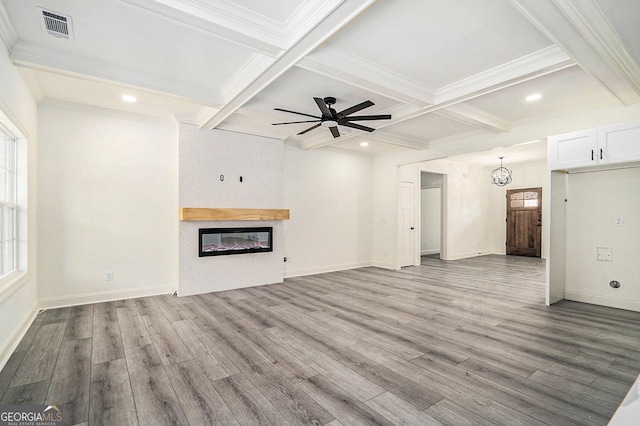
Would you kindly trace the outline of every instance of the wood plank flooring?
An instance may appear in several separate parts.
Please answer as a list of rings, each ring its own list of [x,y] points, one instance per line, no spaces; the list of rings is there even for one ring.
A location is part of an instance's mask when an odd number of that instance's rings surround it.
[[[423,265],[395,271],[367,268],[289,279],[280,284],[181,298],[167,295],[45,311],[40,314],[0,374],[0,404],[56,404],[62,409],[67,424],[112,425],[207,424],[418,425],[605,425],[640,372],[640,313],[565,301],[550,307],[544,306],[544,260],[506,256],[484,256],[455,262],[423,257]]]

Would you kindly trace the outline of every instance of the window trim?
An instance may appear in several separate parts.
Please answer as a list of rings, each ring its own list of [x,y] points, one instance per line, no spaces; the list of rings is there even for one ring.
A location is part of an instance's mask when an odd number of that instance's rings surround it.
[[[13,203],[7,203],[13,206],[13,225],[14,229],[13,240],[14,253],[13,258],[14,267],[12,271],[0,278],[0,304],[4,303],[8,298],[27,283],[30,279],[29,262],[30,242],[29,209],[29,143],[24,131],[21,131],[16,121],[11,119],[13,117],[0,102],[0,128],[7,137],[13,140],[12,144],[14,165],[13,180],[11,184],[13,192]],[[26,221],[26,226],[20,226],[19,220]],[[19,168],[24,166],[24,172]],[[2,205],[8,204],[3,201]]]

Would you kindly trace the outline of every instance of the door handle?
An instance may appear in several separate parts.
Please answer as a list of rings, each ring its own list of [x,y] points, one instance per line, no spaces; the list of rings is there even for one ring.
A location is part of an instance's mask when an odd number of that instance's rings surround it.
[[[603,158],[603,150],[601,147],[600,152],[600,160],[604,159]]]
[[[415,228],[414,227],[410,227],[410,230],[414,230]]]

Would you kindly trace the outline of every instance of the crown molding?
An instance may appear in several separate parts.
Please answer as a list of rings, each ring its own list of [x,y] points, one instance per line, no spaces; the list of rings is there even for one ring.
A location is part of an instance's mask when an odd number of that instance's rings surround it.
[[[227,118],[255,96],[262,90],[280,76],[342,28],[358,16],[376,0],[345,0],[342,4],[323,20],[319,23],[299,41],[283,54],[268,68],[251,82],[247,82],[246,86],[231,100],[226,103],[216,114],[211,117],[203,127],[210,129],[216,128]]]
[[[510,0],[519,11],[542,32],[570,55],[581,68],[599,81],[610,92],[626,105],[640,102],[640,69],[599,7],[594,0],[541,0],[534,2],[519,0]]]
[[[222,95],[211,88],[158,75],[142,75],[138,70],[121,67],[105,61],[81,57],[58,50],[20,41],[10,50],[9,55],[14,64],[20,67],[37,69],[86,79],[110,82],[115,82],[167,94],[167,87],[171,88],[170,95],[198,103],[209,105],[223,103]]]
[[[203,4],[199,2],[176,0],[119,0],[129,5],[157,15],[163,18],[190,28],[195,28],[203,32],[268,55],[275,56],[281,55],[286,44],[278,34],[264,28],[264,25],[259,24],[255,27],[245,28],[251,20],[245,9],[230,4],[226,2],[215,2],[216,6],[227,6],[223,8],[217,8],[210,4]],[[240,17],[246,15],[244,20],[230,12],[234,10],[241,11]]]
[[[459,101],[466,100],[519,83],[545,75],[574,65],[572,59],[562,50],[556,46],[550,46],[475,75],[469,77],[438,89],[436,96],[436,104],[444,104],[454,100]]]
[[[415,150],[423,150],[428,148],[428,141],[419,140],[414,138],[410,138],[388,133],[383,131],[376,131],[369,134],[359,136],[369,139],[405,148],[409,148]]]
[[[505,132],[509,130],[511,126],[509,122],[480,110],[463,104],[456,104],[445,108],[435,111],[436,114],[479,128],[483,128],[491,131],[495,133]]]
[[[436,93],[434,89],[406,77],[396,72],[384,68],[377,64],[332,45],[328,45],[303,59],[296,65],[304,69],[324,75],[359,87],[379,94],[386,97],[421,107],[433,104]],[[334,67],[330,64],[340,64]]]
[[[18,41],[18,35],[13,25],[10,20],[6,9],[3,2],[0,2],[0,37],[3,41],[7,49],[10,50]]]
[[[303,2],[283,21],[278,21],[264,16],[230,1],[222,1],[214,2],[199,0],[120,0],[127,3],[187,25],[195,25],[199,28],[211,34],[246,46],[272,56],[278,56],[284,50],[288,49],[309,32],[330,13],[345,0],[339,0],[326,1],[320,0],[308,0]],[[179,16],[176,15],[176,10],[180,12]]]

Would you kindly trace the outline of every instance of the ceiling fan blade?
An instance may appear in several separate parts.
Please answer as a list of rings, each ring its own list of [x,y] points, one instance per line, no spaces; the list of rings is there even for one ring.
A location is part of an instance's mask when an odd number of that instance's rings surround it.
[[[391,119],[391,115],[387,114],[383,115],[379,115],[357,116],[353,116],[341,118],[340,121],[350,121],[371,120],[382,120]]]
[[[322,120],[318,119],[316,120],[310,120],[302,121],[288,122],[272,123],[272,125],[280,125],[293,124],[304,123],[319,122]]]
[[[339,112],[338,115],[344,117],[361,110],[369,107],[375,105],[372,101],[368,100],[353,106],[344,110]]]
[[[340,137],[340,134],[338,129],[337,126],[336,126],[329,127],[329,128],[334,138],[336,138]]]
[[[324,99],[315,97],[313,98],[316,103],[321,111],[323,116],[331,117],[332,115],[331,113],[324,102]]]
[[[355,123],[347,122],[341,122],[340,124],[346,127],[348,127],[360,130],[370,132],[372,132],[376,129],[369,127],[360,125]]]
[[[314,125],[307,129],[297,134],[297,135],[301,135],[306,133],[322,125],[320,124],[322,123],[317,123],[319,124]]]
[[[319,119],[322,117],[319,117],[312,115],[289,110],[278,108],[274,108],[274,110],[290,113],[301,115],[313,118]]]

